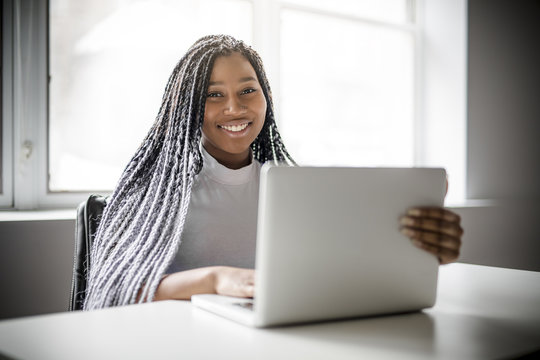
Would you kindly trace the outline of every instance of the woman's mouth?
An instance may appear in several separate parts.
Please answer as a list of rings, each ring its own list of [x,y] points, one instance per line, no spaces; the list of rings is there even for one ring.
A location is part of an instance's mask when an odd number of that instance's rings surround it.
[[[247,128],[250,124],[251,123],[243,123],[245,124],[233,125],[218,125],[218,127],[226,130],[230,132],[237,133],[242,131]]]

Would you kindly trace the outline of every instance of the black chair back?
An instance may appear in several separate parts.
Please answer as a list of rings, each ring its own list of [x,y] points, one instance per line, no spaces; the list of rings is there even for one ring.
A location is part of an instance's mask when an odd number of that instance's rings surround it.
[[[69,311],[81,310],[85,300],[88,271],[90,266],[90,252],[99,223],[108,198],[100,195],[91,195],[88,200],[80,204],[77,209],[76,227],[75,234],[75,244],[74,257],[73,274],[69,307]]]

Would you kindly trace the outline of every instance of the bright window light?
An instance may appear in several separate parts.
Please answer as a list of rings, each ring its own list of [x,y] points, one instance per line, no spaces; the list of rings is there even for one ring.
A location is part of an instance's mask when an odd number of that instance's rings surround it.
[[[279,100],[281,117],[280,130],[290,152],[299,164],[358,166],[414,166],[414,38],[411,32],[394,28],[347,20],[307,12],[284,9],[281,16],[281,95]]]
[[[55,192],[62,191],[109,190],[113,188],[122,171],[149,129],[157,114],[168,77],[177,62],[191,44],[204,35],[219,33],[230,34],[251,44],[252,38],[252,5],[250,1],[234,0],[185,0],[140,1],[135,0],[113,1],[50,0],[50,33],[49,38],[50,62],[49,108],[49,190]]]
[[[407,6],[409,2],[406,0],[334,0],[330,1],[326,0],[286,0],[286,3],[297,5],[334,13],[339,13],[350,16],[358,17],[371,20],[399,23],[406,23],[409,19]]]

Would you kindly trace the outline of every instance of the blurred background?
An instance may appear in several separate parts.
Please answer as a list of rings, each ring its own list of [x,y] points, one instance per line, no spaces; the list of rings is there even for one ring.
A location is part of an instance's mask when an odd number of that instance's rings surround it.
[[[94,0],[14,0],[2,2],[2,117],[0,129],[0,252],[0,319],[67,310],[72,267],[75,207],[92,193],[108,194],[155,119],[168,76],[188,47],[202,35],[224,33],[242,39],[260,53],[270,80],[278,124],[290,153],[300,164],[348,166],[435,166],[447,169],[450,185],[446,203],[462,216],[465,233],[461,262],[540,271],[540,225],[536,203],[540,200],[539,90],[540,78],[540,2],[533,0],[331,0]]]

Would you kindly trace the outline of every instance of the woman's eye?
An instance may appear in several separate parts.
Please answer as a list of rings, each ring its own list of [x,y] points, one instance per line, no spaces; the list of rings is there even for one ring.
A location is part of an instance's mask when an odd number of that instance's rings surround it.
[[[221,93],[215,92],[211,92],[207,94],[207,97],[211,98],[214,97],[221,97],[222,95]]]
[[[244,90],[240,93],[243,94],[247,94],[252,93],[256,91],[257,90],[253,88],[249,88]]]

